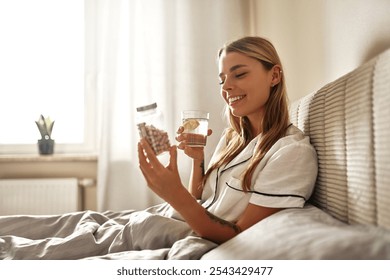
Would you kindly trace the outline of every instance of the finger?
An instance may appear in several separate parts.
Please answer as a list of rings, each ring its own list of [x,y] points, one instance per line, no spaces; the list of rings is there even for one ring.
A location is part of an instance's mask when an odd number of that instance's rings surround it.
[[[188,134],[180,134],[180,135],[176,137],[177,143],[178,141],[181,145],[182,144],[186,145],[187,143],[188,137],[189,139]]]
[[[138,151],[139,163],[139,167],[142,173],[148,184],[149,186],[149,175],[148,170],[150,170],[149,165],[148,163],[142,147],[141,143],[138,143]]]
[[[184,131],[184,127],[183,126],[179,126],[179,127],[176,133],[179,134],[183,132]]]
[[[186,133],[183,133],[179,134],[177,137],[176,135],[176,139],[178,142],[182,142],[185,143],[188,139],[189,138],[190,138],[192,134]]]
[[[183,134],[179,134],[179,135],[175,137],[175,139],[177,142],[181,142],[183,139]]]
[[[194,153],[193,147],[186,146],[183,150],[186,155],[192,158]]]
[[[169,169],[174,170],[178,170],[177,163],[177,150],[176,146],[172,146],[169,152],[170,152],[170,157],[169,166],[168,164]]]
[[[204,147],[197,147],[185,146],[184,151],[186,153],[194,154],[192,153],[202,151],[204,150]]]
[[[161,164],[157,158],[154,152],[147,141],[145,140],[147,139],[142,138],[140,142],[143,149],[146,153],[146,156],[149,162],[153,168],[155,168],[161,166]]]
[[[185,154],[189,156],[191,154],[192,148],[187,146],[185,146],[183,150]]]
[[[185,149],[186,145],[182,142],[178,144],[177,147],[178,149],[183,150]]]
[[[148,187],[152,187],[153,186],[149,177],[149,175],[147,171],[145,170],[143,166],[140,167],[142,168],[140,168],[143,175],[145,179],[148,186]]]
[[[147,165],[148,164],[146,158],[143,147],[142,146],[140,142],[138,144],[138,155],[140,167],[143,166]]]

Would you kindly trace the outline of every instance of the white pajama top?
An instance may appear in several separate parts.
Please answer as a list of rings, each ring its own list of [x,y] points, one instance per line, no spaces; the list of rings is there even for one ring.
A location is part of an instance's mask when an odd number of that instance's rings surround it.
[[[312,194],[317,175],[317,155],[314,148],[310,143],[309,137],[306,136],[296,127],[291,124],[287,130],[286,136],[278,140],[259,163],[253,174],[251,187],[250,191],[244,192],[242,185],[242,174],[246,169],[252,158],[259,137],[254,138],[239,155],[226,165],[219,168],[211,173],[205,185],[202,197],[201,203],[208,211],[221,218],[231,222],[236,222],[248,205],[248,203],[261,206],[275,208],[283,208],[302,207]],[[226,138],[222,137],[210,162],[214,160],[216,155],[226,144]]]

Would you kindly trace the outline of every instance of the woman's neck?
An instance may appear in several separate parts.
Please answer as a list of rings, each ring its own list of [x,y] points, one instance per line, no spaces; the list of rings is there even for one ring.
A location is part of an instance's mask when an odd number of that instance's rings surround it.
[[[263,127],[262,125],[264,116],[264,111],[262,110],[260,111],[258,111],[255,113],[247,116],[248,120],[249,120],[251,132],[253,137],[254,138],[262,133]]]

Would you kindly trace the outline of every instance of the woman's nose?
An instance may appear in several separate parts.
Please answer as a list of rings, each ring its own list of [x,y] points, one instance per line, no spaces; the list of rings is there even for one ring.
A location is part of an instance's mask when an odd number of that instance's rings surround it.
[[[222,89],[224,91],[228,92],[228,91],[233,89],[233,86],[231,82],[230,83],[230,79],[226,79],[223,84]]]

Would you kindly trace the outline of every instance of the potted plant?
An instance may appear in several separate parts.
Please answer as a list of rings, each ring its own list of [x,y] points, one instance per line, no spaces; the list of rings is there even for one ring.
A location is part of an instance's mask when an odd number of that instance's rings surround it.
[[[39,152],[40,154],[45,155],[53,154],[54,150],[54,146],[55,142],[51,137],[52,132],[54,124],[54,121],[51,120],[50,117],[45,118],[42,114],[40,117],[37,122],[35,121],[38,127],[39,131],[41,135],[41,139],[38,140],[38,144]]]

